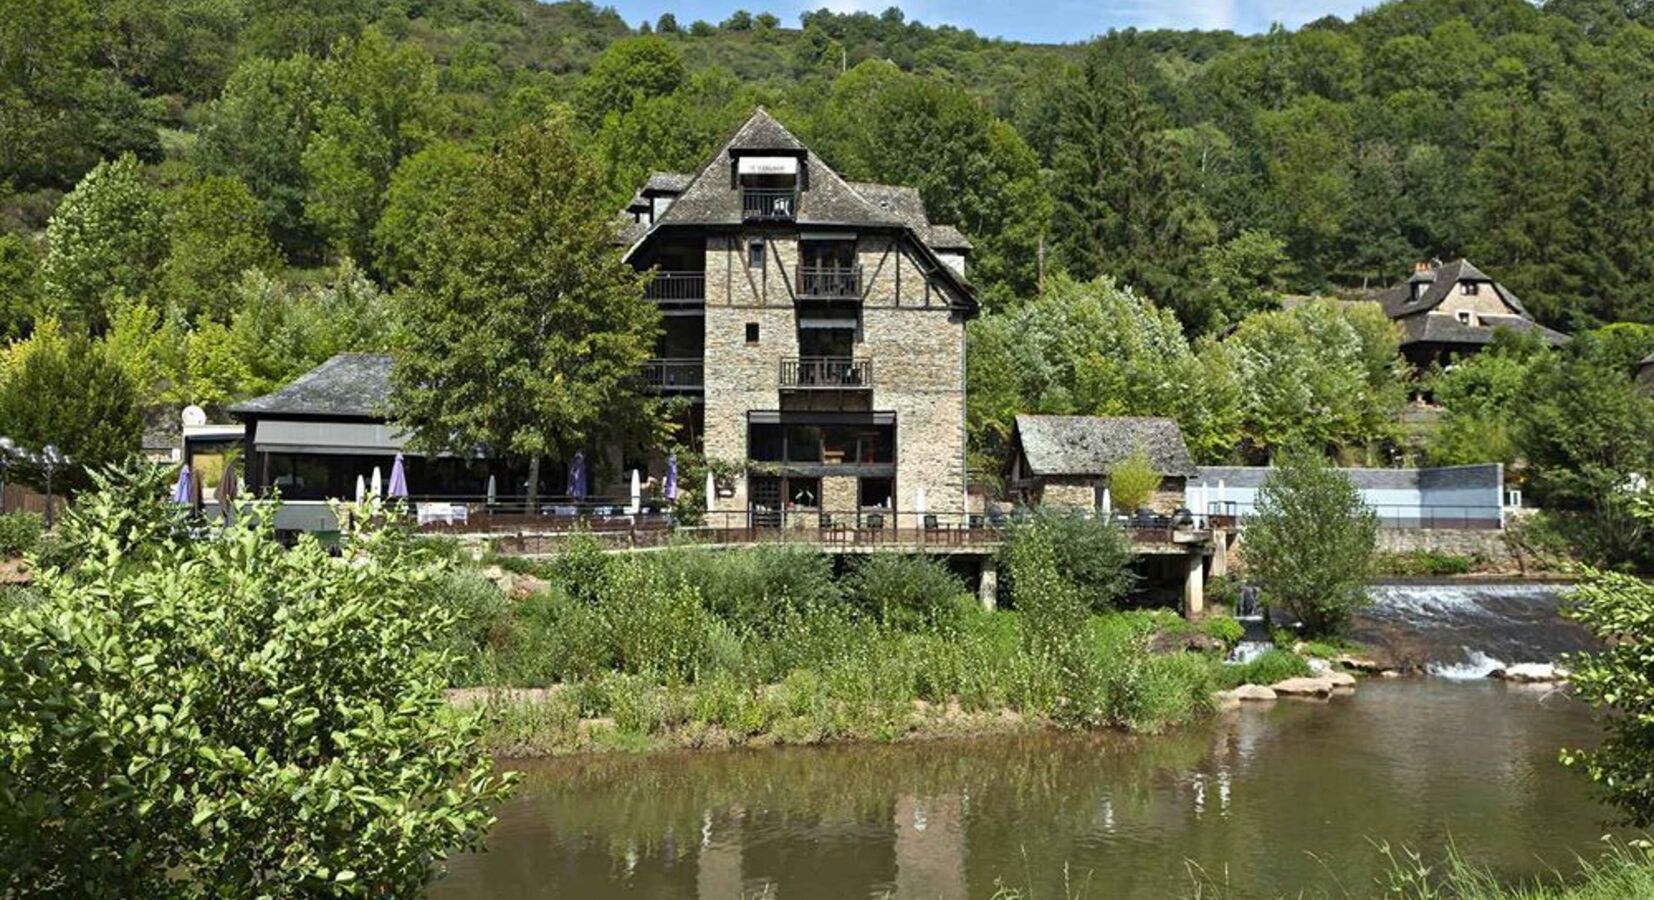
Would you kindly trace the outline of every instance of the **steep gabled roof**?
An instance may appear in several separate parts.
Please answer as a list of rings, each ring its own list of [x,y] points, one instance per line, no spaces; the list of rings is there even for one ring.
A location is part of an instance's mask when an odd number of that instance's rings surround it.
[[[1103,476],[1141,448],[1163,476],[1192,477],[1198,474],[1177,422],[1167,418],[1018,415],[1015,421],[1014,443],[1020,448],[1027,474],[1035,476]]]
[[[744,221],[740,191],[732,187],[728,175],[731,157],[740,153],[763,152],[782,152],[802,154],[809,188],[800,193],[794,220],[799,226],[897,226],[906,224],[900,214],[880,208],[863,196],[760,107],[716,155],[705,165],[657,222],[657,226],[688,225],[739,225]]]
[[[688,187],[695,177],[694,174],[665,172],[654,172],[648,177],[639,195],[647,196],[653,194],[678,194]]]
[[[1382,292],[1378,299],[1386,314],[1394,320],[1430,311],[1445,301],[1455,286],[1462,282],[1473,282],[1491,285],[1503,301],[1519,315],[1526,317],[1530,315],[1514,294],[1502,285],[1496,282],[1467,260],[1459,259],[1435,267],[1424,275],[1428,285],[1418,300],[1413,300],[1412,284],[1419,276]]]
[[[387,354],[346,353],[337,355],[274,392],[231,406],[228,411],[237,417],[294,415],[351,418],[379,418],[389,397],[392,358]]]
[[[931,226],[927,243],[936,250],[943,250],[970,251],[974,246],[970,240],[954,226],[948,225]]]

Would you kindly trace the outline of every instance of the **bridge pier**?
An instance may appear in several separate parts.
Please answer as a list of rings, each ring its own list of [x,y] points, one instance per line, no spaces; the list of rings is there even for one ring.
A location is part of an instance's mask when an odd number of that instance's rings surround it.
[[[1183,591],[1183,614],[1186,619],[1195,619],[1202,615],[1205,609],[1204,592],[1204,555],[1198,552],[1192,552],[1186,555],[1187,567]]]
[[[998,570],[997,557],[989,556],[983,559],[981,563],[978,590],[979,600],[984,610],[991,611],[997,609],[998,584]]]

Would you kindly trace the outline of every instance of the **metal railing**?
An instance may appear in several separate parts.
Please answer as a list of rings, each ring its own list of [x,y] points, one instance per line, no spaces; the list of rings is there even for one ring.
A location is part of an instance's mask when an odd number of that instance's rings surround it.
[[[750,221],[791,221],[795,218],[798,202],[798,192],[791,188],[742,188],[741,195],[743,219]]]
[[[805,357],[801,358],[785,358],[780,361],[779,381],[782,388],[804,390],[870,390],[873,386],[873,369],[871,360],[858,360],[847,357]]]
[[[657,302],[704,302],[706,296],[704,271],[657,271],[645,289],[645,298]]]
[[[1434,506],[1367,504],[1378,516],[1380,527],[1388,529],[1442,530],[1500,530],[1504,527],[1502,511],[1494,506]],[[1208,515],[1220,527],[1243,528],[1254,513],[1252,506],[1239,506],[1232,501],[1220,504],[1215,501],[1209,504]]]
[[[645,387],[651,391],[666,392],[699,391],[704,390],[704,360],[699,358],[657,358],[646,361],[642,370],[642,379]]]
[[[862,297],[862,270],[860,266],[801,266],[798,270],[797,297],[805,299],[858,300]]]

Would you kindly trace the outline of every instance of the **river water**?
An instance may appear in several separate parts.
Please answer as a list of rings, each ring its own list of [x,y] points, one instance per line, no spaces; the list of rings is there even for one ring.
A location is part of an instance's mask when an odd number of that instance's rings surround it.
[[[1451,841],[1469,858],[1514,881],[1568,868],[1576,854],[1594,852],[1609,812],[1592,800],[1582,777],[1557,763],[1557,749],[1592,745],[1597,733],[1590,712],[1561,694],[1467,678],[1423,677],[1363,683],[1354,695],[1324,703],[1292,701],[1229,712],[1200,727],[1165,736],[1047,735],[912,744],[571,759],[516,764],[527,774],[519,794],[504,808],[485,854],[459,856],[433,897],[699,898],[703,900],[838,898],[989,898],[1001,884],[1044,898],[1166,900],[1218,884],[1230,898],[1293,896],[1378,897],[1385,868],[1377,842],[1437,849]],[[1444,655],[1428,661],[1444,671],[1482,655],[1534,662],[1575,639],[1533,608],[1556,605],[1554,591],[1511,601],[1448,597],[1453,589],[1398,589],[1363,626],[1370,635]],[[1447,638],[1406,638],[1407,605],[1457,605],[1454,621],[1504,608],[1514,619],[1484,622],[1492,648],[1477,646],[1483,635],[1466,625]]]

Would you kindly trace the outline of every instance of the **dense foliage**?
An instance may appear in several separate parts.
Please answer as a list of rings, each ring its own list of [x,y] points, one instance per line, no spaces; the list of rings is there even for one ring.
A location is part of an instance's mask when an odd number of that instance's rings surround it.
[[[1643,829],[1654,823],[1654,586],[1635,576],[1591,569],[1571,596],[1567,613],[1593,634],[1605,649],[1571,658],[1573,691],[1587,702],[1607,711],[1608,736],[1592,751],[1571,751],[1564,754],[1565,762],[1580,765],[1630,824]],[[1654,505],[1646,493],[1631,500],[1634,516],[1654,522]]]
[[[152,468],[105,481],[75,504],[60,532],[69,568],[45,567],[38,573],[39,600],[7,611],[0,629],[0,779],[7,801],[0,809],[0,879],[7,895],[165,897],[412,894],[426,884],[449,851],[477,845],[506,786],[481,750],[473,721],[445,708],[446,656],[434,649],[453,613],[431,600],[433,567],[395,533],[351,533],[337,556],[311,539],[284,549],[262,515],[247,515],[210,540],[191,534],[182,509],[165,501],[165,471]]]
[[[1376,514],[1364,505],[1358,490],[1348,477],[1330,466],[1319,453],[1299,450],[1286,452],[1259,492],[1256,513],[1250,518],[1241,547],[1249,578],[1262,589],[1265,603],[1295,616],[1310,635],[1334,634],[1348,623],[1351,614],[1367,603],[1366,584],[1374,562],[1378,523]]]

